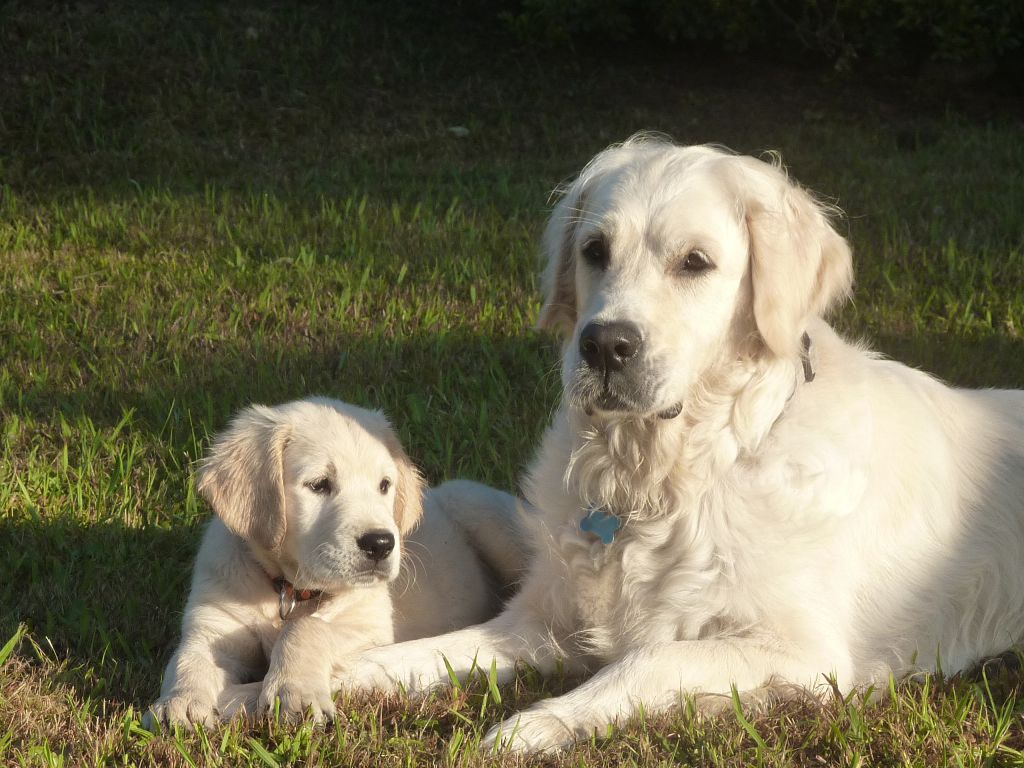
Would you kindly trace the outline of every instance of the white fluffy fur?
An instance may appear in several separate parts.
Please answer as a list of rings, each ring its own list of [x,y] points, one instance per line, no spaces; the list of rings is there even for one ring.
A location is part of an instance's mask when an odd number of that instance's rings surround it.
[[[527,477],[527,496],[541,512],[534,559],[522,589],[502,614],[487,623],[443,636],[369,651],[337,679],[345,687],[426,690],[447,680],[442,653],[459,674],[495,659],[500,679],[510,679],[519,660],[550,674],[561,658],[570,671],[597,673],[566,695],[542,701],[494,728],[488,741],[526,751],[554,748],[597,732],[643,705],[650,711],[674,706],[682,694],[728,694],[732,685],[752,701],[800,687],[820,692],[831,675],[842,691],[919,669],[959,670],[1020,640],[1024,622],[1024,392],[957,389],[842,340],[820,316],[851,289],[850,249],[830,224],[826,210],[774,165],[712,149],[637,139],[599,154],[568,189],[544,236],[549,258],[541,323],[565,332],[562,372],[565,396]],[[588,408],[578,348],[581,327],[593,320],[631,320],[643,330],[645,386],[630,413]],[[589,504],[611,508],[626,522],[607,547],[578,526]],[[610,241],[611,261],[604,272],[581,259],[581,244],[598,231]],[[679,259],[695,247],[704,251],[716,266],[699,276],[678,271]],[[804,381],[800,339],[807,331],[815,380]],[[674,419],[657,418],[678,402],[683,412]],[[722,697],[701,695],[699,706]]]
[[[285,716],[299,716],[310,709],[317,720],[334,713],[330,677],[345,656],[367,647],[445,632],[490,618],[500,609],[501,590],[521,575],[526,558],[516,498],[475,483],[454,480],[427,492],[383,415],[318,397],[274,407],[253,406],[242,411],[218,438],[199,472],[198,486],[218,515],[208,527],[196,560],[180,645],[166,668],[160,699],[152,706],[146,724],[205,722],[265,711],[277,698]],[[278,596],[269,577],[283,576],[300,589],[324,590],[324,597],[299,604],[286,622],[279,618]],[[371,531],[390,531],[396,538],[395,550],[377,564],[357,547],[356,538]],[[317,493],[309,486],[326,477],[330,491]]]

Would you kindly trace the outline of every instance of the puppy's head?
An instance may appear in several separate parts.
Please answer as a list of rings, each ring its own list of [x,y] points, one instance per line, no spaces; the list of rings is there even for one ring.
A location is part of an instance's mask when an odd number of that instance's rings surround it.
[[[241,411],[215,440],[209,454],[198,470],[197,487],[229,530],[282,562],[294,563],[296,585],[306,589],[334,590],[392,579],[398,575],[401,537],[414,527],[422,514],[423,482],[384,415],[332,400],[316,398],[273,407],[253,406]]]
[[[548,262],[543,278],[545,298],[538,325],[564,334],[563,382],[570,405],[592,413],[671,417],[678,413],[695,384],[712,367],[745,355],[798,359],[806,323],[848,294],[853,279],[850,248],[831,226],[824,207],[789,179],[778,166],[704,146],[679,147],[660,141],[634,139],[598,154],[567,189],[551,217],[543,240]]]

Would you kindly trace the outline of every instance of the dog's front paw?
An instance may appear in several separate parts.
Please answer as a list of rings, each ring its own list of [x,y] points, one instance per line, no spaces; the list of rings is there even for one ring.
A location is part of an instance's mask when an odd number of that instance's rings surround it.
[[[350,659],[336,669],[332,677],[334,690],[357,691],[377,691],[385,693],[395,693],[402,691],[411,695],[423,694],[448,684],[449,679],[443,656],[433,650],[409,652],[399,656],[392,653],[393,646],[383,646],[365,652]]]
[[[229,721],[239,718],[251,718],[256,717],[258,713],[259,697],[264,684],[260,681],[243,684],[231,684],[225,687],[218,697],[216,707],[222,721]]]
[[[192,725],[201,724],[206,727],[211,727],[216,724],[217,720],[213,701],[200,694],[184,692],[173,692],[153,703],[143,717],[142,726],[153,733],[159,726]]]
[[[562,717],[540,705],[512,716],[491,729],[480,743],[485,750],[505,751],[513,753],[529,753],[558,751],[566,748],[579,739],[587,736],[587,731],[582,723],[576,723],[570,718]]]
[[[333,682],[336,688],[348,691],[368,691],[372,690],[386,693],[397,692],[401,686],[398,678],[389,671],[387,667],[371,658],[360,657],[333,674]]]
[[[271,715],[275,710],[275,701],[281,716],[289,720],[300,720],[308,711],[315,723],[333,719],[336,709],[331,693],[330,682],[326,675],[322,678],[311,676],[297,678],[282,676],[270,676],[265,680],[258,699],[257,712]]]

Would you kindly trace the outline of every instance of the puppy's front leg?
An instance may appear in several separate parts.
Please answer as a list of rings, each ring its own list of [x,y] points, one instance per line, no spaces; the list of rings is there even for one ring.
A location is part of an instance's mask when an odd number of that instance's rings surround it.
[[[275,700],[279,701],[280,713],[291,719],[300,717],[309,709],[317,722],[332,718],[335,710],[332,694],[332,673],[339,660],[368,647],[393,642],[393,633],[390,612],[382,611],[383,616],[373,618],[366,616],[355,622],[342,616],[331,620],[315,615],[287,621],[272,651],[269,667],[257,703],[257,712],[273,711]]]
[[[215,724],[217,702],[225,689],[251,676],[258,667],[261,654],[258,640],[251,630],[231,615],[215,606],[199,604],[186,610],[181,643],[166,666],[160,697],[143,717],[143,727],[153,731],[157,723],[183,725],[199,723],[209,726]]]
[[[320,721],[334,712],[330,686],[331,652],[333,641],[331,625],[314,615],[286,622],[273,648],[269,666],[258,701],[258,711],[262,712],[273,708],[275,699],[279,700],[281,714],[290,717],[300,716],[311,707],[314,720]]]

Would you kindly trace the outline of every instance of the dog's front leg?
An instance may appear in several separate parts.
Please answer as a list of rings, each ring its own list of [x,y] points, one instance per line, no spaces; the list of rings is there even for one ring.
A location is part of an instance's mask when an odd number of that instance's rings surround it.
[[[780,690],[792,690],[796,685],[810,687],[825,681],[824,674],[831,672],[820,654],[816,657],[777,642],[749,639],[716,640],[671,642],[639,648],[601,670],[587,682],[564,695],[544,700],[494,727],[485,738],[484,745],[524,752],[555,750],[595,734],[603,736],[608,726],[635,713],[641,704],[649,712],[663,711],[675,705],[687,694],[711,694],[705,699],[715,710],[728,705],[733,685],[741,692],[763,693],[778,684]]]
[[[339,669],[334,680],[335,687],[350,690],[376,690],[393,691],[403,689],[410,693],[421,693],[450,683],[449,667],[462,680],[475,669],[490,673],[493,663],[499,684],[514,678],[517,661],[529,663],[544,675],[552,673],[560,659],[560,653],[550,628],[534,611],[525,606],[525,601],[513,601],[505,612],[483,624],[442,635],[372,649],[351,660]]]

